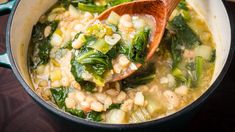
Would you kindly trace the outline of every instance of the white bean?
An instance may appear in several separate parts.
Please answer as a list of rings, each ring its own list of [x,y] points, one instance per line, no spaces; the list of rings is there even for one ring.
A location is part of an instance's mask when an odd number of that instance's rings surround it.
[[[137,105],[143,106],[144,104],[144,97],[142,93],[143,92],[137,92],[135,96],[134,104],[135,103]]]
[[[65,101],[66,107],[69,108],[70,108],[74,109],[76,105],[76,104],[75,100],[70,98],[66,98]]]
[[[117,97],[116,100],[117,102],[121,103],[125,100],[127,96],[125,92],[121,91]]]
[[[95,111],[100,112],[104,110],[104,108],[102,104],[100,102],[96,101],[94,102],[92,102],[91,105],[91,109]]]

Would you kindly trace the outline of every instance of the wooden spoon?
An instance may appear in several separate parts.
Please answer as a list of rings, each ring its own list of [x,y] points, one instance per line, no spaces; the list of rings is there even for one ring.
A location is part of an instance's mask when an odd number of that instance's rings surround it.
[[[151,41],[149,46],[147,55],[146,60],[147,61],[152,57],[156,50],[163,36],[169,17],[180,1],[181,0],[140,0],[142,1],[137,1],[125,3],[115,6],[107,10],[98,16],[98,19],[101,21],[107,19],[109,15],[112,11],[120,15],[129,14],[131,15],[136,14],[144,14],[153,16],[155,20],[156,26],[155,24],[156,29],[155,31],[153,40]],[[127,77],[136,71],[137,70],[131,70],[129,67],[124,73],[120,74],[115,74],[112,79],[111,81],[116,81],[121,80]],[[142,65],[141,64],[137,64],[137,68],[138,68]]]

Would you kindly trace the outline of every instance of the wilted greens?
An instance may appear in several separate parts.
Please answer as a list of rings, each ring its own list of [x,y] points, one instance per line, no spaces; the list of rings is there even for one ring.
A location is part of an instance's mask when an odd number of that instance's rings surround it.
[[[34,68],[38,68],[36,67],[42,64],[47,64],[49,62],[50,56],[50,52],[52,47],[50,43],[50,40],[52,35],[56,29],[58,24],[58,21],[54,21],[52,22],[47,22],[43,23],[39,22],[34,26],[32,33],[32,39],[31,39],[33,46],[32,44],[32,49],[34,54],[33,55],[30,59],[31,59],[31,66]],[[44,29],[48,26],[52,27],[51,28],[50,34],[46,37],[44,35]]]

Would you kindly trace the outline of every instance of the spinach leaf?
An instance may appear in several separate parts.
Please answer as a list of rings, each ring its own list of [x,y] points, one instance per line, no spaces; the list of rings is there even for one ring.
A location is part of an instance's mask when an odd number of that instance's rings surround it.
[[[101,52],[94,50],[85,46],[83,46],[83,47],[75,52],[75,57],[71,60],[71,64],[72,66],[71,71],[77,82],[81,82],[84,80],[85,80],[82,75],[83,73],[87,72],[93,76],[93,79],[92,79],[94,83],[99,86],[103,86],[104,84],[104,82],[103,77],[106,72],[107,71],[111,69],[112,67],[111,59],[106,55],[101,53]]]
[[[87,114],[87,119],[93,121],[99,122],[103,120],[101,116],[102,113],[100,112],[92,111],[88,113]]]
[[[82,75],[85,71],[85,67],[77,62],[75,59],[75,57],[72,58],[70,64],[71,62],[71,72],[77,82],[79,82],[83,81]]]
[[[176,78],[178,84],[176,85],[186,85],[191,88],[193,88],[197,87],[201,79],[202,74],[203,66],[204,61],[202,57],[196,57],[194,61],[193,62],[189,62],[185,67],[186,69],[185,73],[182,69],[176,68],[175,67],[172,71],[172,75]]]
[[[120,109],[121,105],[120,103],[116,104],[111,104],[107,110],[118,109]]]
[[[101,52],[88,48],[85,49],[81,50],[79,50],[76,59],[78,63],[86,66],[87,68],[87,70],[89,70],[94,74],[101,76],[103,76],[104,72],[112,68],[112,66],[111,59],[106,55],[101,53]]]
[[[167,44],[171,53],[173,61],[173,69],[180,63],[182,59],[183,47],[190,49],[194,48],[196,45],[200,45],[201,44],[201,40],[199,38],[195,33],[188,25],[182,16],[183,15],[177,15],[173,20],[169,22],[168,28],[165,33],[164,35],[163,42]]]
[[[187,4],[185,0],[181,0],[179,4],[178,3],[178,8],[183,10],[188,11],[188,9]]]
[[[152,63],[148,63],[144,65],[140,68],[133,74],[129,77],[126,78],[120,81],[121,87],[123,89],[130,88],[134,88],[140,85],[143,85],[148,83],[152,81],[156,76],[156,71],[154,63],[150,62]]]
[[[169,23],[170,30],[172,30],[176,35],[176,39],[177,37],[178,41],[182,41],[181,42],[185,47],[190,49],[194,47],[196,45],[200,45],[201,43],[200,39],[196,34],[188,25],[185,20],[182,16],[183,15],[179,15],[177,16],[171,21]]]
[[[67,108],[66,107],[65,111],[70,113],[71,114],[81,118],[85,118],[86,116],[84,112],[85,111],[75,109]]]
[[[87,81],[82,81],[80,84],[82,88],[86,90],[87,91],[93,93],[91,92],[96,92],[94,90],[96,85],[94,83]]]
[[[50,56],[50,52],[52,47],[50,43],[50,39],[52,35],[56,29],[58,25],[58,21],[53,21],[55,22],[50,22],[42,23],[38,22],[34,27],[32,33],[32,38],[31,40],[32,44],[33,48],[32,46],[33,53],[31,59],[31,65],[34,69],[38,66],[42,64],[47,64],[49,62]],[[44,31],[47,26],[50,26],[51,28],[51,30],[49,36],[45,37],[44,35]]]
[[[60,87],[58,88],[51,88],[50,90],[53,98],[58,107],[61,108],[65,107],[65,100],[67,96],[68,92],[68,88]]]
[[[132,61],[136,62],[141,63],[143,64],[145,60],[147,53],[147,46],[149,41],[150,29],[144,29],[140,31],[135,35],[133,40],[132,41],[131,48],[129,52],[129,56]]]
[[[78,3],[78,8],[83,11],[87,11],[93,13],[101,13],[107,9],[107,8],[106,4],[105,6],[98,6],[94,4],[90,4]]]
[[[115,6],[126,2],[130,2],[134,0],[110,0],[108,4],[108,5],[112,7],[113,6]]]

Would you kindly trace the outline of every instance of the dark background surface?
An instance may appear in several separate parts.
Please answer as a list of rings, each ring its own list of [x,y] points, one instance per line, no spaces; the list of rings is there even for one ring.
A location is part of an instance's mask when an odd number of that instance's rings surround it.
[[[33,101],[23,89],[22,87],[15,77],[12,71],[8,69],[0,68],[0,132],[43,132],[72,131],[72,128],[59,120],[53,117],[46,111]],[[220,132],[235,132],[235,58],[233,57],[232,63],[227,74],[218,88],[208,99],[193,117],[189,121],[184,127],[184,131],[188,132],[211,131],[216,130]],[[5,31],[8,15],[0,15],[0,54],[5,50]],[[230,13],[235,20],[235,3],[226,2],[227,7]]]

